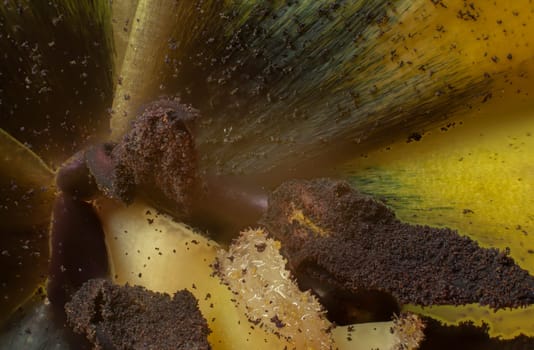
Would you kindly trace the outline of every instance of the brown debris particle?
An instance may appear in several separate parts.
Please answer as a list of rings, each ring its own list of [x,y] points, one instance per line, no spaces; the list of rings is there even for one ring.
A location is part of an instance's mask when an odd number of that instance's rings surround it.
[[[265,250],[267,246],[265,243],[259,243],[261,244],[256,244],[255,247],[257,251],[257,252],[261,253],[261,252],[265,251]]]
[[[150,291],[138,286],[119,286],[102,279],[93,279],[84,284],[75,294],[71,302],[66,304],[67,322],[77,333],[84,334],[96,349],[211,349],[206,337],[210,332],[206,321],[199,311],[197,301],[191,293],[185,290],[179,291],[172,296]]]
[[[281,328],[285,327],[285,323],[280,320],[277,315],[275,315],[269,320],[274,323],[277,328]]]

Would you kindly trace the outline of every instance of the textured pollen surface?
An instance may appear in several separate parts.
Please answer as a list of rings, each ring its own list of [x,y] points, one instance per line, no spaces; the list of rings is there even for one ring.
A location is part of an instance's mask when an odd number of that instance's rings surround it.
[[[134,121],[130,130],[113,150],[112,156],[116,163],[114,175],[115,194],[125,202],[132,202],[135,192],[141,192],[148,195],[154,201],[167,206],[178,216],[188,214],[192,195],[196,187],[196,155],[193,137],[189,129],[188,124],[196,115],[194,110],[173,101],[158,101],[147,107],[143,113]]]
[[[318,301],[308,292],[301,292],[291,278],[290,272],[285,269],[286,261],[279,253],[280,243],[268,238],[264,230],[251,230],[242,233],[227,251],[219,251],[216,267],[220,276],[238,298],[238,307],[243,309],[250,321],[286,339],[297,349],[333,349],[333,344],[330,334],[330,324],[324,316],[324,311]]]
[[[187,349],[211,349],[206,337],[210,332],[206,321],[199,311],[197,301],[191,293],[185,290],[179,291],[171,297],[167,294],[153,292],[138,286],[119,286],[102,279],[93,279],[84,284],[65,307],[69,325],[77,332],[85,335],[93,344],[95,349],[119,349],[123,350],[150,349],[166,350]]]

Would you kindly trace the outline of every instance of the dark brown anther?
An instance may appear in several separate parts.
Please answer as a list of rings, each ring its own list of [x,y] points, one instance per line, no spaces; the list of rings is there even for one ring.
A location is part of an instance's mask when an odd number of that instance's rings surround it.
[[[108,277],[108,260],[103,231],[100,221],[95,211],[90,203],[75,199],[68,195],[60,194],[57,199],[54,207],[50,241],[51,249],[51,256],[49,268],[49,278],[47,288],[48,297],[51,303],[61,307],[82,284],[91,278]]]
[[[345,182],[327,179],[318,179],[310,181],[291,181],[284,184],[270,195],[268,209],[261,222],[274,237],[282,242],[282,252],[288,260],[288,266],[299,280],[306,276],[325,286],[339,287],[356,295],[369,291],[383,292],[391,295],[402,304],[433,305],[459,305],[473,303],[487,305],[496,310],[508,307],[526,306],[533,304],[534,277],[517,265],[515,261],[506,254],[496,249],[481,248],[476,242],[450,229],[413,225],[401,222],[387,206],[369,196],[360,193]]]
[[[75,332],[85,335],[90,342],[94,345],[94,349],[143,349],[178,350],[193,349],[206,350],[211,348],[207,338],[210,332],[207,322],[202,315],[198,307],[198,302],[192,293],[186,290],[177,291],[173,296],[166,294],[154,292],[139,286],[123,286],[115,285],[106,280],[96,279],[86,282],[75,294],[71,301],[64,306],[67,316],[67,322]]]
[[[114,163],[112,181],[112,194],[127,203],[132,200],[131,191],[135,187],[135,195],[140,195],[157,207],[170,212],[177,218],[189,218],[193,197],[198,188],[197,165],[197,160],[193,136],[191,130],[191,124],[196,115],[196,111],[188,107],[171,100],[163,100],[155,102],[148,106],[140,116],[135,119],[129,131],[111,152],[111,157]]]

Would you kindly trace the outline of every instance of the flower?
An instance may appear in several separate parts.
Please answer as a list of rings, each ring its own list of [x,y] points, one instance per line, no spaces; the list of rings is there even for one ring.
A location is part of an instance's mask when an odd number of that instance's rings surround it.
[[[311,2],[264,5],[254,2],[163,2],[160,7],[149,1],[115,1],[112,10],[107,1],[80,1],[75,3],[66,0],[58,4],[21,2],[1,4],[3,47],[0,95],[1,126],[34,152],[2,133],[3,234],[2,259],[15,265],[1,273],[12,278],[2,285],[17,290],[2,295],[9,308],[19,304],[42,281],[47,259],[46,226],[53,190],[52,169],[84,146],[107,137],[108,109],[111,105],[111,137],[117,140],[141,105],[161,94],[176,95],[199,110],[203,117],[196,132],[201,174],[238,173],[271,188],[287,178],[335,173],[348,176],[370,193],[385,196],[406,220],[457,227],[485,245],[509,249],[524,268],[534,272],[534,260],[531,248],[532,166],[528,163],[532,129],[530,100],[533,55],[529,32],[531,4],[470,4],[460,1],[402,1],[392,5],[382,1],[347,4]],[[523,331],[532,334],[525,322],[532,308],[522,311],[514,310],[504,315],[520,322],[519,329],[496,331],[492,334],[512,337]],[[498,322],[480,310],[467,310],[476,318]],[[29,275],[28,264],[41,267]],[[117,55],[113,58],[113,41]]]

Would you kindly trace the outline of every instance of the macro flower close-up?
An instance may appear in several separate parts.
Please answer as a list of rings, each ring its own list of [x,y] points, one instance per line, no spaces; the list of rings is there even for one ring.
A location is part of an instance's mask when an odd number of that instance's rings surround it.
[[[0,5],[0,349],[338,349],[342,350],[455,349],[534,349],[534,22],[534,4],[530,1],[400,0],[396,1],[294,0],[77,0],[5,0]]]

